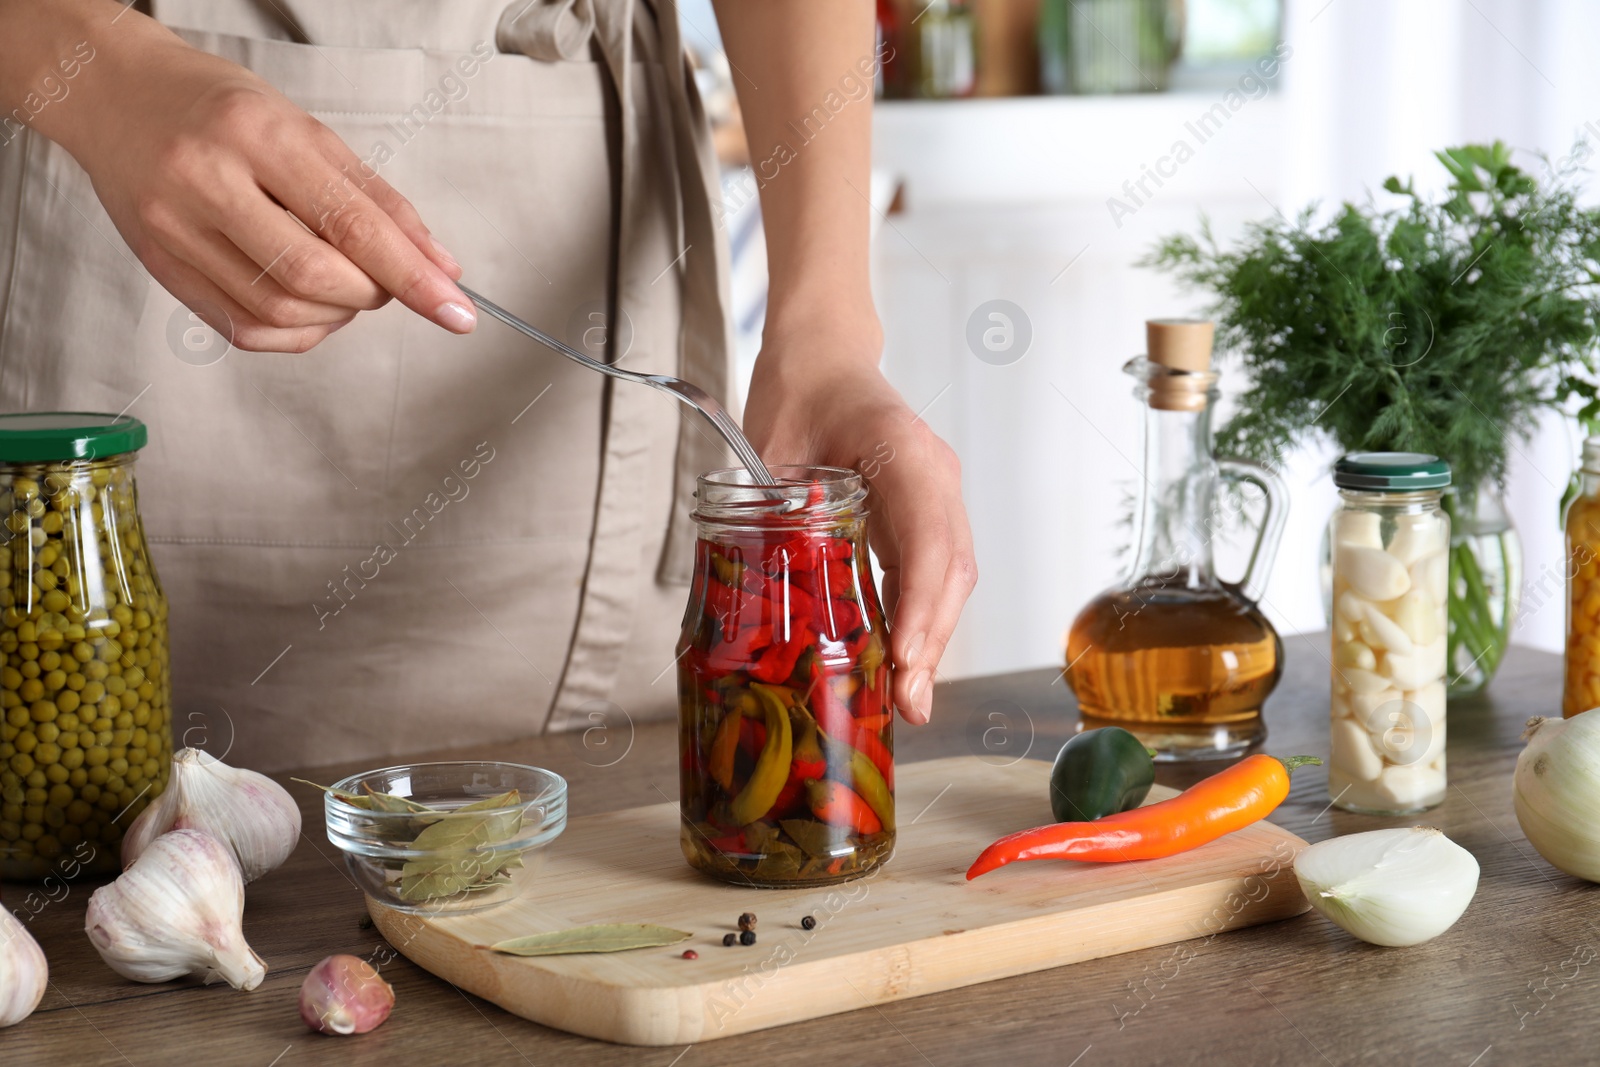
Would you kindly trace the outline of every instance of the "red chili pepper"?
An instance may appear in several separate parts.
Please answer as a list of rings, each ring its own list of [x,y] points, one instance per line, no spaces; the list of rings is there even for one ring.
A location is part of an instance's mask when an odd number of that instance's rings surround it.
[[[894,786],[894,768],[892,755],[876,732],[855,727],[848,737],[848,742],[869,759],[878,770],[891,790]]]
[[[965,876],[970,880],[1013,861],[1051,858],[1098,862],[1116,862],[1164,857],[1190,850],[1266,817],[1288,796],[1291,770],[1306,763],[1322,763],[1317,757],[1297,756],[1283,760],[1260,753],[1246,758],[1168,800],[1086,822],[1057,823],[1009,835],[990,845],[974,862]]]
[[[805,780],[791,777],[780,792],[769,811],[761,817],[770,821],[785,818],[797,814],[800,803],[804,796]]]
[[[888,713],[879,713],[879,714],[859,716],[855,719],[855,725],[857,729],[867,730],[876,733],[892,720],[892,715]]]
[[[830,825],[848,827],[862,835],[876,834],[882,830],[881,820],[861,797],[842,783],[829,779],[813,780],[806,785],[809,804],[812,812],[819,820]]]
[[[744,716],[739,724],[739,749],[752,760],[757,760],[765,744],[767,731],[764,723],[750,716]]]

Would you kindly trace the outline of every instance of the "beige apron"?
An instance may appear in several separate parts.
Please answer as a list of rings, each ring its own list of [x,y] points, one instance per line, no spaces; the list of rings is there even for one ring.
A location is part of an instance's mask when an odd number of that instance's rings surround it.
[[[628,720],[671,715],[675,700],[673,653],[693,540],[686,518],[695,474],[724,461],[704,425],[655,392],[585,372],[484,317],[474,335],[458,339],[394,304],[358,319],[305,356],[231,351],[212,363],[193,319],[133,260],[71,157],[31,131],[0,150],[0,410],[125,409],[151,425],[138,468],[142,513],[171,608],[176,739],[264,769],[482,743],[602,723],[624,742]],[[568,341],[603,342],[632,369],[682,374],[725,396],[729,349],[723,317],[723,262],[708,203],[714,174],[698,100],[683,61],[674,0],[440,0],[155,0],[152,13],[200,47],[252,68],[329,126],[410,200],[479,290]]]

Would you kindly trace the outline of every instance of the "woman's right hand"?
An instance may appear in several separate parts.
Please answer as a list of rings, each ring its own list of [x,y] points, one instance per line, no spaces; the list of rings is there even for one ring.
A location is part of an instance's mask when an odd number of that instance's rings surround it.
[[[383,306],[391,297],[448,330],[466,334],[476,322],[474,307],[454,284],[462,269],[432,238],[412,205],[359,159],[334,133],[249,70],[194,48],[155,22],[111,2],[99,8],[101,31],[88,37],[98,53],[79,73],[72,97],[41,112],[33,125],[70,152],[90,176],[98,196],[125,241],[157,281],[233,344],[246,350],[304,352],[363,311]],[[118,26],[106,24],[123,10]]]

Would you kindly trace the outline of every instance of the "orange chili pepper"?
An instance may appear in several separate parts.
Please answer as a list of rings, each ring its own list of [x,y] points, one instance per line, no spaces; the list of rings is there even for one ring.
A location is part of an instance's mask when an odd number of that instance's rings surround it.
[[[876,834],[882,830],[881,820],[868,804],[856,793],[841,783],[828,779],[811,779],[806,784],[809,804],[814,815],[824,823],[835,826],[848,826],[860,835]]]
[[[1280,805],[1289,793],[1289,772],[1300,765],[1322,763],[1317,757],[1297,756],[1284,759],[1258,754],[1247,758],[1170,799],[1089,822],[1057,823],[1011,834],[988,846],[967,871],[968,881],[1013,861],[1050,858],[1097,862],[1116,862],[1163,857],[1190,850],[1262,819]]]

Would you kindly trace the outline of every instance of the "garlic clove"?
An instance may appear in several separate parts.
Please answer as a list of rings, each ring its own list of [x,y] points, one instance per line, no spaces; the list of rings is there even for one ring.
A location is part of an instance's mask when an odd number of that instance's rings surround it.
[[[123,839],[122,858],[124,868],[133,863],[150,843],[171,829],[200,829],[231,848],[247,884],[280,865],[291,853],[301,837],[300,808],[287,791],[267,777],[253,771],[231,767],[201,750],[186,748],[174,754],[168,787],[134,822]]]
[[[1362,781],[1371,781],[1378,778],[1383,769],[1383,762],[1365,730],[1352,719],[1340,719],[1333,722],[1330,737],[1330,766],[1338,766]]]
[[[1441,934],[1458,920],[1475,894],[1480,868],[1474,856],[1433,827],[1413,827],[1372,831],[1338,837],[1309,846],[1296,857],[1294,871],[1309,902],[1320,913],[1356,937],[1377,945],[1394,947],[1418,944]]]
[[[245,941],[242,929],[244,894],[243,879],[230,848],[199,830],[181,829],[158,836],[119,878],[91,894],[84,927],[97,951],[114,971],[137,982],[161,982],[196,973],[209,981],[217,975],[238,989],[253,990],[264,979],[266,967]]]
[[[48,965],[42,950],[26,928],[8,909],[0,905],[0,1028],[8,1027],[26,1019],[37,1007],[48,985]]]
[[[394,990],[369,963],[352,955],[341,954],[327,957],[310,970],[302,984],[299,1003],[301,1018],[312,1029],[323,1033],[344,1035],[367,1033],[379,1026],[387,1019],[395,1002]]]
[[[1381,549],[1340,543],[1336,548],[1335,570],[1349,580],[1353,592],[1368,601],[1387,601],[1401,596],[1410,589],[1411,580],[1405,565],[1398,559]],[[1356,617],[1346,612],[1347,617],[1355,621]]]

